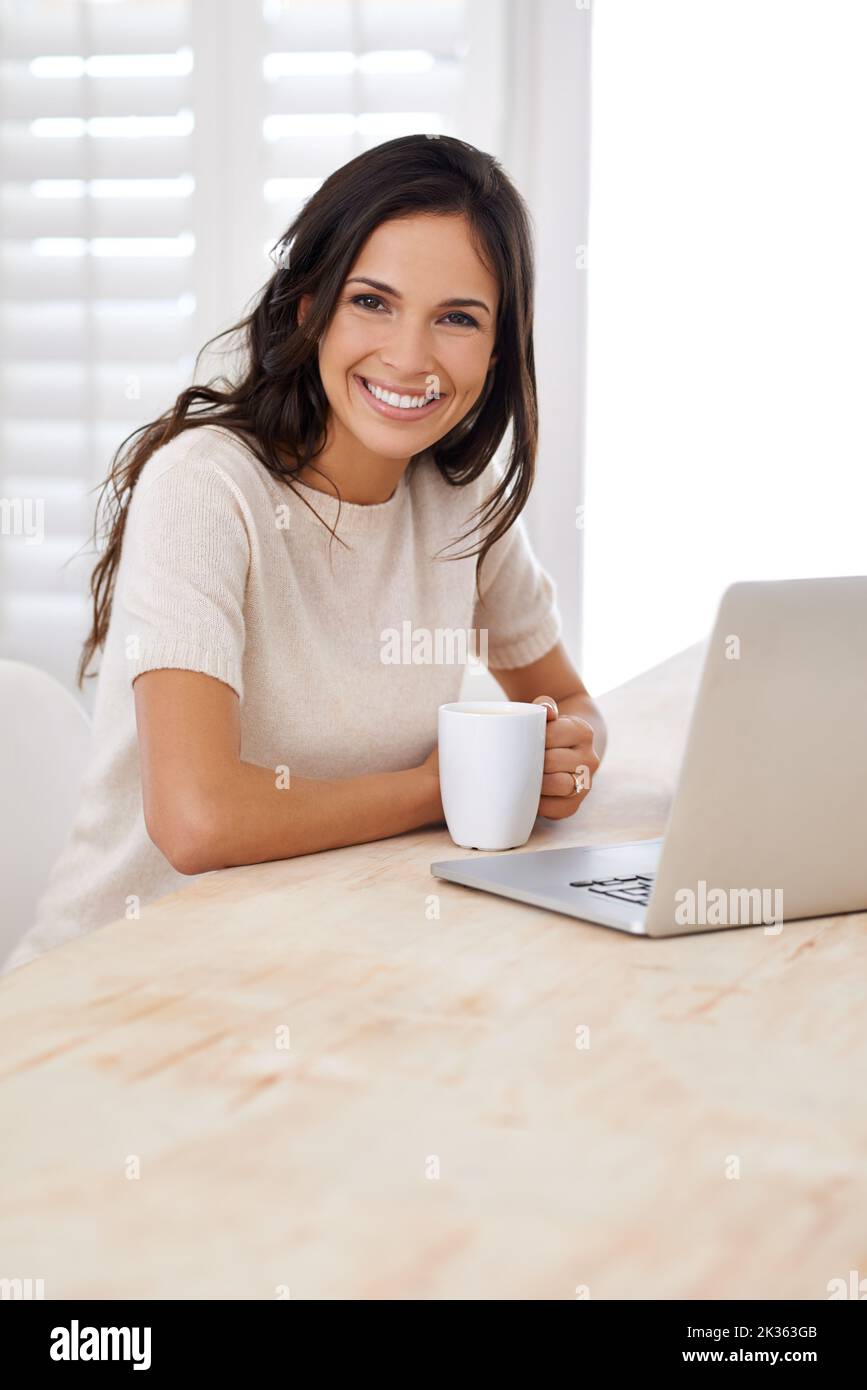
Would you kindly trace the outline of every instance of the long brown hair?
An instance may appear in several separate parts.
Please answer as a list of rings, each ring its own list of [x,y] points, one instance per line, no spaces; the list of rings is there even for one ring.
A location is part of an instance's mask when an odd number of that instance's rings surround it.
[[[161,446],[188,429],[214,423],[237,434],[270,473],[286,485],[323,450],[330,409],[318,368],[318,347],[330,324],[342,287],[366,239],[382,222],[421,213],[465,216],[476,251],[500,285],[494,363],[474,408],[429,450],[440,473],[451,485],[463,486],[477,479],[493,458],[510,422],[512,426],[511,449],[497,487],[472,516],[481,516],[458,540],[463,540],[489,521],[495,522],[478,547],[448,560],[477,555],[476,589],[485,555],[518,519],[532,488],[539,435],[533,340],[534,255],[528,207],[495,158],[456,138],[414,134],[385,142],[337,169],[307,201],[275,247],[277,268],[252,301],[252,310],[238,323],[208,341],[197,354],[227,335],[241,335],[243,373],[235,384],[223,376],[186,388],[160,418],[137,429],[118,446],[97,503],[93,540],[103,546],[91,579],[93,623],[78,665],[78,686],[106,639],[127,514],[134,487],[148,458]],[[301,326],[297,309],[302,295],[314,296]]]

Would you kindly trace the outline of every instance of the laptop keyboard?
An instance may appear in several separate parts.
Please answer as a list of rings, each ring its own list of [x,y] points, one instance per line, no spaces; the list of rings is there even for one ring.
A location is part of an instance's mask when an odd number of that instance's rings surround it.
[[[627,876],[571,882],[570,886],[585,888],[600,895],[642,906],[647,906],[654,881],[654,875],[637,874]]]

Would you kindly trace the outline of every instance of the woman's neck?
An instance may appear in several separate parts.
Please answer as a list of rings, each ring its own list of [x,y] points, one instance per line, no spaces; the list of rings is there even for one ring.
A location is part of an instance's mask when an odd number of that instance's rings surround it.
[[[342,429],[337,436],[330,436],[325,447],[312,464],[304,467],[296,476],[303,484],[332,496],[339,495],[342,501],[359,505],[376,505],[388,501],[393,495],[410,462],[409,458],[396,459],[383,457],[368,449]]]

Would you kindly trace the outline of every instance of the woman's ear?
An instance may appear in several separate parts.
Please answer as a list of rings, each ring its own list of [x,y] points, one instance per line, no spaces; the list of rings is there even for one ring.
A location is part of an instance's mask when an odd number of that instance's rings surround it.
[[[312,301],[312,295],[307,294],[301,297],[298,304],[298,322],[299,326],[303,323]]]

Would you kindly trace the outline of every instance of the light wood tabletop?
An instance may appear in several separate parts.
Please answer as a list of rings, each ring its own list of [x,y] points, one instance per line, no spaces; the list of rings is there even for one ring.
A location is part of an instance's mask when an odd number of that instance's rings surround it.
[[[441,830],[197,877],[182,891],[12,973],[0,982],[2,1024],[0,1277],[44,1279],[45,1298],[666,1298],[827,1299],[829,1280],[867,1273],[867,1038],[863,1024],[867,913],[786,924],[780,935],[747,929],[649,941],[432,878],[430,862],[464,852]],[[663,832],[702,651],[696,646],[602,698],[610,749],[589,799],[571,820],[538,823],[525,850],[650,837]]]

